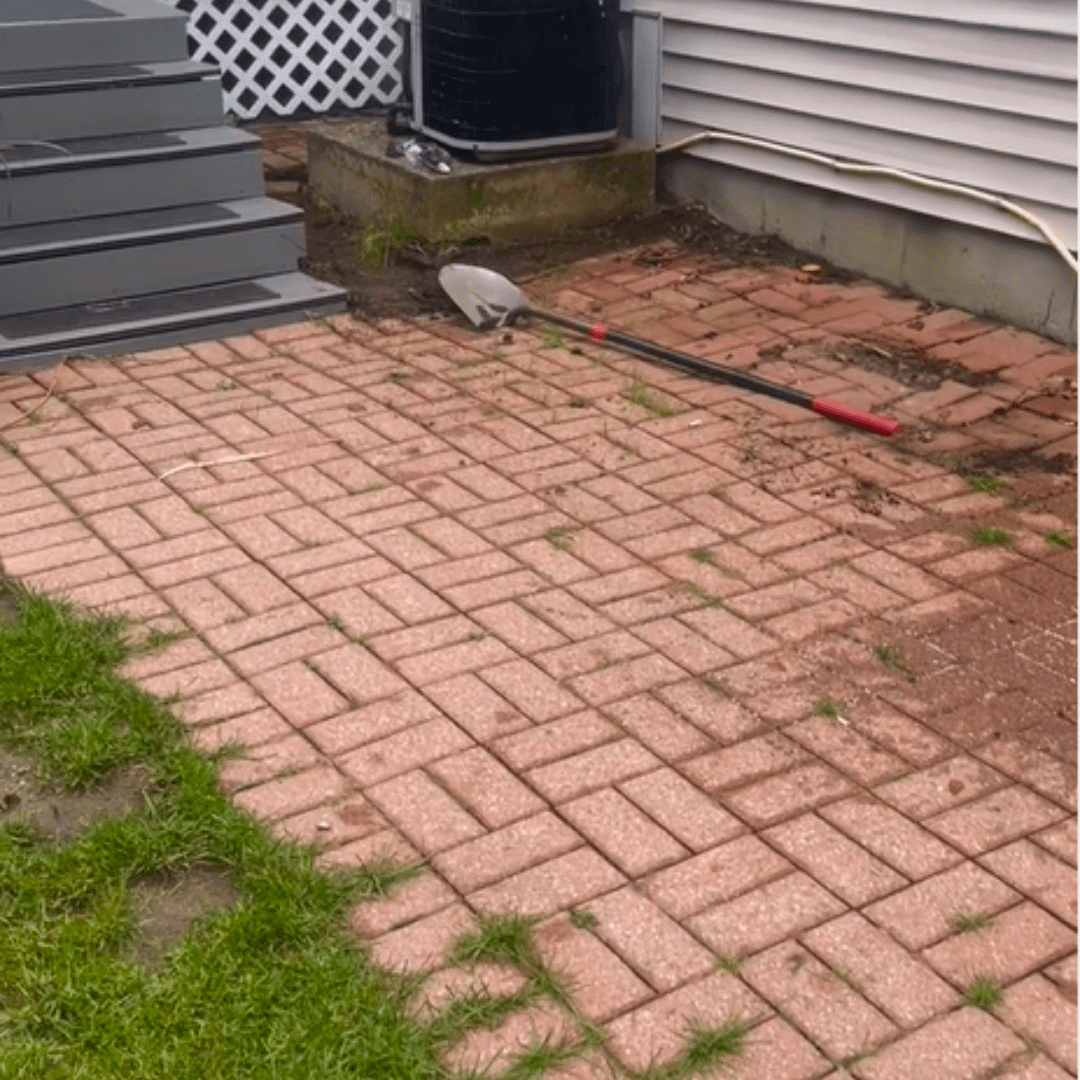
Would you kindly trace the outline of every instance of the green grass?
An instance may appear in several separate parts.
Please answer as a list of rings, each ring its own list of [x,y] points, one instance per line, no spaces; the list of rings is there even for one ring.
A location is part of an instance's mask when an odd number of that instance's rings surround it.
[[[719,598],[712,595],[704,590],[694,582],[684,581],[679,583],[680,590],[688,597],[701,606],[706,607],[722,607],[723,603]]]
[[[998,982],[988,977],[978,977],[966,986],[961,994],[965,1004],[971,1007],[988,1011],[1000,1005],[1004,1000],[1004,990]]]
[[[578,909],[576,908],[569,911],[569,922],[576,928],[581,930],[590,931],[594,930],[598,926],[599,921],[596,915],[587,909]]]
[[[688,1030],[682,1052],[659,1073],[665,1080],[687,1080],[691,1077],[713,1075],[726,1062],[743,1052],[750,1025],[738,1020],[730,1020],[716,1027],[710,1027],[694,1024]]]
[[[732,975],[737,975],[742,971],[743,962],[741,958],[735,956],[725,955],[719,955],[714,958],[714,962],[717,969]]]
[[[1008,488],[1007,481],[993,475],[973,474],[965,478],[971,491],[995,495],[1003,494]]]
[[[948,918],[949,925],[954,932],[961,933],[974,933],[988,928],[993,925],[993,916],[983,913],[956,912]]]
[[[1057,531],[1052,531],[1046,535],[1045,539],[1048,544],[1067,550],[1075,550],[1077,546],[1076,539],[1063,532]]]
[[[716,559],[712,552],[707,549],[694,549],[689,552],[689,556],[691,560],[700,565],[716,566]]]
[[[452,963],[463,964],[491,963],[508,965],[518,970],[530,982],[534,995],[545,995],[568,1008],[572,1006],[566,990],[544,962],[533,938],[533,931],[538,919],[515,914],[480,916],[474,928],[457,939],[450,950],[449,958]]]
[[[973,543],[982,547],[1000,547],[1009,546],[1012,541],[1012,536],[1008,531],[995,527],[980,526],[973,529],[970,534]]]
[[[916,681],[915,673],[906,660],[898,647],[890,645],[878,645],[873,648],[873,654],[883,666],[901,675],[912,683]]]
[[[550,327],[545,327],[542,332],[542,348],[548,349],[553,348],[563,348],[565,345],[565,339],[563,334],[560,330]]]
[[[835,720],[841,715],[841,709],[839,704],[831,699],[826,698],[815,701],[812,707],[813,714],[819,717]]]
[[[545,534],[545,538],[552,547],[563,552],[569,551],[572,546],[574,538],[580,530],[575,526],[557,526],[548,530]]]
[[[443,1077],[436,1033],[407,1013],[408,981],[375,968],[347,925],[346,915],[358,898],[381,896],[402,874],[385,867],[324,875],[315,869],[313,851],[278,842],[234,808],[218,788],[214,763],[184,745],[181,727],[164,706],[116,676],[116,666],[132,653],[130,629],[120,619],[92,618],[0,581],[0,599],[12,615],[0,619],[0,742],[34,755],[45,777],[69,787],[87,786],[124,764],[141,761],[154,773],[145,809],[98,824],[65,841],[47,842],[27,827],[0,828],[0,1076],[54,1080],[74,1078],[160,1080],[376,1077],[397,1080]],[[135,929],[130,890],[140,880],[197,866],[225,870],[241,898],[235,906],[202,919],[153,973],[125,957]]]
[[[644,383],[634,380],[623,393],[624,399],[638,406],[655,418],[667,418],[677,415],[679,410],[667,401],[653,393]]]

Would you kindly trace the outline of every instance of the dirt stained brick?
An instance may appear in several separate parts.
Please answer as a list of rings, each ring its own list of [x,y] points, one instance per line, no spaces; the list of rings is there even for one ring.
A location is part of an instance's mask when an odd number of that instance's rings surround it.
[[[995,1069],[1024,1050],[1024,1044],[1003,1025],[987,1013],[974,1009],[962,1009],[935,1019],[879,1051],[876,1055],[858,1063],[854,1074],[861,1080],[907,1080],[919,1076],[932,1077],[936,1080],[965,1080],[992,1075]]]
[[[959,915],[980,915],[990,917],[1015,903],[1020,897],[1012,888],[974,863],[966,861],[865,907],[864,914],[886,930],[911,951],[922,949],[952,932],[952,920]]]
[[[1032,1039],[1073,1075],[1077,1073],[1077,1007],[1075,1001],[1068,1000],[1054,984],[1040,974],[1034,974],[1007,989],[1004,1004],[995,1010],[995,1015],[1016,1032]]]
[[[854,989],[867,998],[899,1026],[906,1028],[917,1027],[938,1014],[951,1010],[956,1004],[956,992],[928,967],[895,942],[889,935],[876,927],[855,911],[802,935],[802,943],[816,954],[832,971],[850,979]]]
[[[809,1042],[784,1020],[775,1017],[753,1028],[746,1038],[743,1049],[738,1057],[726,1064],[724,1075],[729,1080],[762,1080],[767,1077],[771,1080],[816,1080],[828,1071],[829,1063]]]
[[[974,934],[956,934],[924,951],[923,956],[941,975],[958,987],[962,987],[979,977],[988,977],[1007,984],[1065,955],[1075,948],[1075,936],[1068,927],[1029,901],[1024,901],[996,917],[990,926]]]
[[[850,792],[851,784],[836,771],[823,764],[810,763],[723,794],[723,802],[737,815],[755,827],[759,827],[777,822],[798,812],[841,798]]]
[[[938,872],[962,860],[960,854],[911,820],[869,795],[858,795],[821,807],[819,814],[879,858],[910,879],[917,880]]]
[[[672,991],[620,1017],[606,1026],[612,1050],[626,1067],[633,1070],[642,1070],[651,1064],[663,1065],[675,1057],[683,1043],[683,1034],[689,1025],[696,1024],[712,1028],[731,1020],[753,1021],[767,1018],[771,1010],[742,983],[722,972]]]
[[[654,993],[617,955],[590,932],[574,927],[567,916],[561,915],[540,925],[534,932],[534,940],[542,956],[552,970],[568,984],[576,1005],[586,1018],[594,1022],[602,1022],[650,999]]]
[[[598,920],[594,932],[656,990],[665,992],[691,980],[709,974],[714,967],[712,954],[648,899],[631,886],[591,901],[588,910]]]
[[[834,896],[802,872],[796,871],[702,912],[687,921],[688,928],[713,948],[718,954],[739,957],[762,950],[793,934],[810,928],[842,912],[845,906]]]
[[[484,834],[484,827],[423,772],[419,768],[367,789],[365,795],[420,851],[429,854],[450,848]]]
[[[858,907],[907,885],[907,880],[813,813],[809,813],[774,827],[762,834],[764,839],[796,864],[853,906]]]
[[[701,852],[737,835],[745,829],[742,823],[672,769],[664,768],[619,784],[619,790],[665,829],[693,851]]]
[[[1026,788],[1015,786],[991,794],[927,820],[925,826],[970,855],[976,855],[1023,835],[1034,832],[1065,817],[1063,811]]]
[[[686,856],[686,849],[647,817],[631,802],[617,791],[605,789],[563,805],[560,812],[608,858],[629,876],[635,878]]]
[[[961,804],[969,802],[981,795],[1005,785],[1005,778],[980,762],[967,756],[958,756],[921,771],[880,786],[876,790],[877,795],[911,818],[924,819]]]
[[[473,925],[472,915],[464,904],[456,903],[437,912],[383,935],[375,941],[372,947],[372,956],[381,966],[406,973],[429,971],[441,967],[453,941]]]
[[[486,912],[514,912],[525,915],[549,915],[586,903],[594,897],[626,883],[623,875],[593,850],[579,849],[541,864],[470,895],[469,902],[474,909]]]
[[[527,782],[545,797],[556,803],[565,802],[597,789],[655,768],[660,765],[659,760],[634,740],[622,739],[531,770],[526,775]]]
[[[874,1048],[898,1034],[898,1029],[888,1018],[818,960],[795,943],[784,942],[753,957],[742,967],[742,977],[790,1022],[800,1029],[833,1060],[840,1060]]]
[[[1051,854],[1028,840],[1023,839],[985,855],[979,860],[982,865],[1074,928],[1077,924],[1077,877],[1076,868],[1056,858]]]
[[[432,861],[437,870],[462,893],[472,892],[519,873],[533,866],[565,854],[582,845],[581,837],[547,810],[520,821],[438,854]]]

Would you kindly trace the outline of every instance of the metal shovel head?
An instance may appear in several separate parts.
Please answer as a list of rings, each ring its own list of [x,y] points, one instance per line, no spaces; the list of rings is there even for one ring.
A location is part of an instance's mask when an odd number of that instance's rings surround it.
[[[527,299],[513,283],[501,275],[487,268],[462,264],[448,264],[439,271],[439,283],[444,290],[475,326],[482,328],[503,326],[518,312],[528,308]]]

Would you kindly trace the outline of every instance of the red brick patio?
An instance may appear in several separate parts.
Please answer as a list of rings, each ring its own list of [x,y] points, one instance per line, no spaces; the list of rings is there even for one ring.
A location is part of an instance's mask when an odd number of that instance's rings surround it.
[[[387,901],[360,908],[355,923],[385,965],[439,970],[448,944],[480,912],[536,914],[541,951],[575,985],[576,1015],[539,1007],[456,1049],[457,1066],[496,1064],[535,1034],[565,1036],[585,1021],[601,1026],[614,1059],[633,1072],[674,1056],[688,1022],[752,1021],[747,1051],[724,1074],[753,1080],[1055,1078],[1076,1074],[1076,554],[1052,541],[1075,537],[1072,472],[1037,476],[1045,506],[1014,506],[1031,474],[971,486],[940,454],[986,450],[1075,455],[1074,352],[948,309],[929,313],[870,284],[834,285],[789,268],[732,269],[664,247],[587,261],[530,287],[539,298],[909,423],[915,433],[897,447],[791,407],[689,379],[535,329],[480,336],[455,321],[304,324],[236,339],[0,380],[0,554],[6,574],[78,600],[189,628],[195,635],[129,668],[147,690],[175,695],[200,747],[244,746],[223,776],[240,805],[349,865],[385,853],[426,870]],[[911,345],[986,378],[915,389],[850,361]],[[1004,1004],[988,1013],[962,1005],[961,991],[978,976],[1005,987]],[[549,1077],[598,1077],[610,1067],[596,1052]],[[484,974],[442,970],[429,985],[445,996]],[[975,526],[1005,528],[1009,544],[978,546]],[[160,475],[181,464],[243,455],[259,458]],[[955,929],[960,916],[985,916],[981,929]]]

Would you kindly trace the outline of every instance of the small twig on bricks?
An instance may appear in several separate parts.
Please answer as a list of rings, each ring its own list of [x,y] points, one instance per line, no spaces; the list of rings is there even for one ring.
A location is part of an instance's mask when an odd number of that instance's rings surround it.
[[[30,421],[52,398],[60,380],[60,374],[59,371],[49,387],[45,395],[39,402],[28,411],[22,415],[0,426],[0,431],[4,431],[23,423]]]
[[[219,459],[205,461],[184,463],[176,466],[159,475],[157,479],[162,481],[173,475],[186,470],[200,468],[211,468],[215,466],[259,460],[270,456],[276,451],[268,451],[259,453],[233,456]]]

